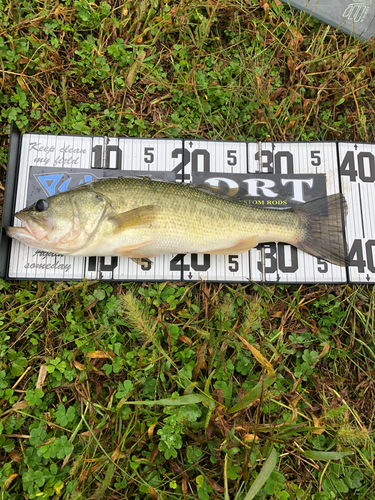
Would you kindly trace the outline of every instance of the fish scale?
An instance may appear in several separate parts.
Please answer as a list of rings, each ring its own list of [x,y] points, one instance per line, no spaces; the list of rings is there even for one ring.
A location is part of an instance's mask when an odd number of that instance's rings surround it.
[[[157,218],[148,231],[144,227],[133,230],[139,239],[145,241],[149,238],[155,238],[155,243],[149,247],[152,255],[164,253],[201,253],[222,248],[229,248],[253,236],[259,236],[259,242],[266,241],[295,240],[297,235],[302,229],[301,218],[294,211],[258,208],[253,207],[239,200],[229,198],[208,188],[189,185],[168,183],[143,179],[119,178],[99,181],[95,183],[95,190],[105,196],[110,197],[114,212],[123,212],[147,204],[160,206]],[[123,192],[128,193],[125,198]]]

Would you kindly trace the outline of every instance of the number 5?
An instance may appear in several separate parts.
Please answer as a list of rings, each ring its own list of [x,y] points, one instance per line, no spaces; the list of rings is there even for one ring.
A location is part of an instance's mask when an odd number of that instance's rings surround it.
[[[235,166],[237,163],[237,157],[235,156],[237,152],[236,150],[228,150],[227,153],[227,161],[228,165],[233,166]]]
[[[320,166],[321,164],[320,151],[311,151],[311,164],[314,166]]]
[[[229,264],[231,264],[229,267],[229,271],[232,272],[238,272],[239,268],[239,264],[237,260],[239,256],[237,255],[229,255]]]
[[[152,147],[146,147],[148,148],[144,148],[144,154],[145,158],[144,159],[145,163],[146,163],[150,164],[154,162],[154,153],[153,155],[154,148]],[[149,158],[146,158],[147,157]]]

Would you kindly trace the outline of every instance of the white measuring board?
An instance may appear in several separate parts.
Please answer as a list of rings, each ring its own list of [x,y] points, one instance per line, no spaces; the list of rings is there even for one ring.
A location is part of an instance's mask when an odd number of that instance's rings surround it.
[[[375,283],[375,145],[359,143],[339,143],[338,150],[342,191],[346,198],[349,208],[346,229],[346,238],[350,263],[349,270],[349,279],[354,282],[369,283]]]
[[[45,167],[46,171],[44,179],[46,195],[55,193],[64,181],[61,176],[61,168],[72,167],[76,169],[90,168],[92,159],[92,138],[79,136],[58,136],[43,134],[25,134],[23,137],[19,168],[18,182],[15,206],[15,212],[28,206],[27,199],[28,192],[30,167],[34,166]],[[39,280],[46,279],[63,280],[82,279],[84,274],[85,257],[70,257],[39,251],[12,239],[8,274],[10,278],[25,279],[35,279]],[[13,225],[20,226],[21,222],[16,218]],[[96,140],[103,141],[103,137]]]
[[[42,198],[65,191],[83,183],[110,176],[145,176],[169,181],[211,185],[238,189],[238,197],[251,206],[285,209],[318,198],[342,192],[348,203],[348,217],[345,232],[349,261],[348,268],[333,265],[286,244],[276,243],[263,244],[243,254],[223,256],[188,254],[164,255],[152,259],[153,265],[145,263],[141,266],[126,257],[70,257],[39,251],[13,240],[9,243],[7,275],[10,279],[65,280],[97,279],[127,281],[196,281],[201,280],[227,282],[336,283],[352,282],[375,283],[375,145],[331,142],[291,143],[214,141],[189,139],[163,139],[96,137],[67,135],[59,136],[32,133],[23,135],[20,152],[17,158],[18,180],[14,195],[14,213]],[[14,219],[14,226],[22,225],[18,219]]]
[[[336,143],[324,142],[309,143],[298,142],[294,143],[262,143],[257,150],[249,150],[249,172],[259,175],[259,180],[253,178],[254,187],[259,186],[253,193],[253,199],[260,199],[262,194],[263,207],[290,207],[289,202],[293,202],[297,205],[311,200],[340,192],[340,186],[337,161]],[[288,283],[339,283],[346,282],[346,269],[326,262],[284,243],[271,243],[261,245],[250,251],[251,273],[252,280],[256,281]],[[258,161],[261,154],[262,164],[259,168]]]
[[[185,140],[184,171],[184,183],[205,184],[216,186],[223,186],[234,187],[233,174],[247,174],[247,165],[246,142],[234,142],[190,140]],[[179,256],[183,265],[183,274],[184,280],[191,281],[203,279],[209,281],[227,281],[236,282],[249,280],[249,257],[247,252],[237,255],[207,255],[190,254],[183,256]]]
[[[183,141],[178,139],[125,139],[98,137],[72,136],[57,136],[45,134],[25,134],[22,139],[15,213],[30,204],[30,180],[36,182],[40,187],[44,196],[50,196],[80,184],[98,179],[105,175],[119,175],[120,170],[129,175],[148,175],[152,178],[165,178],[177,182],[182,182],[182,171]],[[90,279],[141,281],[148,280],[181,280],[182,276],[181,269],[173,269],[173,255],[164,255],[154,258],[152,267],[138,265],[129,259],[122,257],[70,257],[39,251],[12,239],[8,273],[9,278],[25,279],[78,280],[85,278]],[[22,223],[15,218],[14,225],[18,227]],[[82,168],[82,176],[78,173]]]
[[[129,175],[149,175],[153,178],[162,178],[168,173],[172,174],[167,179],[177,182],[182,182],[182,169],[183,141],[178,139],[153,139],[109,138],[106,147],[106,163],[105,168],[122,170]],[[174,269],[173,264],[174,255],[167,254],[152,258],[153,264],[151,268],[147,264],[140,266],[127,257],[115,257],[87,258],[86,263],[86,269],[85,276],[90,279],[99,279],[127,281],[142,281],[175,280],[179,281],[182,279],[181,268]],[[100,149],[100,145],[95,148],[96,166],[104,154],[104,150]]]

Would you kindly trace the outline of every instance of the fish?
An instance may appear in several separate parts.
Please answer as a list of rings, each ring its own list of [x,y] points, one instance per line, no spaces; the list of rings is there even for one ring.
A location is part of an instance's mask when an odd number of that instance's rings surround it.
[[[73,256],[115,256],[128,257],[138,261],[164,254],[182,254],[195,253],[220,255],[239,254],[247,251],[261,243],[282,242],[293,245],[307,253],[339,266],[346,265],[346,252],[343,231],[347,215],[347,205],[343,194],[335,194],[304,203],[291,208],[278,209],[253,206],[213,187],[170,182],[134,177],[119,177],[98,180],[38,201],[14,215],[23,222],[23,227],[8,227],[6,231],[8,236],[38,249]]]

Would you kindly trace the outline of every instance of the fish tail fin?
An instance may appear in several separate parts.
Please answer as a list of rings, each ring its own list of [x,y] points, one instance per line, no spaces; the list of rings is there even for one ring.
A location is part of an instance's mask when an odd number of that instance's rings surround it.
[[[316,257],[321,258],[336,265],[343,266],[348,264],[345,241],[343,232],[345,227],[348,209],[345,197],[341,194],[336,194],[323,198],[317,199],[299,206],[291,209],[301,217],[302,224],[301,239],[294,243],[296,247]]]

